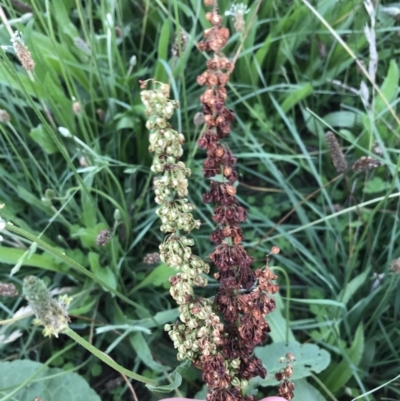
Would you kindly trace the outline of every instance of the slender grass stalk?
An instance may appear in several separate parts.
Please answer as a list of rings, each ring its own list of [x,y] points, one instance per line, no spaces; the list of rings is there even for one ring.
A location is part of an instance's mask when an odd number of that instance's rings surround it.
[[[94,274],[78,263],[53,247],[48,244],[36,236],[32,234],[27,231],[17,227],[10,223],[7,223],[5,231],[8,231],[30,240],[36,243],[39,247],[55,256],[68,265],[80,273],[81,273],[105,288],[113,294],[118,297],[122,300],[135,307],[141,309],[148,316],[148,311],[141,305],[131,300],[127,297],[120,293],[119,291],[115,290],[108,284],[94,275]]]
[[[132,378],[136,380],[153,386],[157,386],[158,382],[154,380],[145,377],[137,374],[125,368],[117,363],[110,357],[99,350],[83,338],[70,328],[68,328],[62,333],[67,335],[77,343],[86,349],[102,361],[120,373],[128,377]]]

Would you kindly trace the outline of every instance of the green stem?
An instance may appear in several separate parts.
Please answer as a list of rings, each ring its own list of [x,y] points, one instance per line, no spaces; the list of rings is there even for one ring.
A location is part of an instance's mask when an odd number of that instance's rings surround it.
[[[290,288],[290,282],[289,277],[287,273],[283,268],[275,266],[270,270],[279,270],[285,276],[286,286],[286,303],[285,307],[286,319],[286,344],[289,344],[289,335],[290,309],[290,298],[291,300],[290,293],[291,293]]]
[[[91,272],[81,265],[61,252],[56,249],[45,242],[36,236],[32,234],[27,231],[17,227],[10,223],[7,223],[6,230],[21,236],[34,242],[40,247],[44,250],[47,251],[60,259],[68,265],[79,272],[88,277],[99,284],[105,288],[113,294],[136,308],[140,309],[148,315],[150,314],[144,307],[125,296],[118,291],[114,290],[110,285],[100,279]]]
[[[98,358],[111,367],[120,373],[125,375],[138,381],[154,386],[158,385],[157,381],[153,380],[137,374],[123,367],[110,358],[108,355],[99,350],[71,329],[68,328],[62,333],[67,335],[76,342],[82,346]]]

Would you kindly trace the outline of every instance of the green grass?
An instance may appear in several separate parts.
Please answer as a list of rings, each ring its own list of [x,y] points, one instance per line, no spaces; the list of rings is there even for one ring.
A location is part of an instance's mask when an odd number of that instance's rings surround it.
[[[193,126],[193,117],[200,109],[200,89],[195,78],[204,70],[206,57],[195,48],[203,29],[208,27],[200,1],[157,0],[151,1],[27,1],[34,13],[23,20],[13,1],[7,0],[1,4],[14,30],[20,30],[37,66],[31,80],[8,47],[11,41],[4,25],[0,25],[0,43],[8,48],[0,50],[0,108],[11,114],[10,124],[0,124],[0,201],[6,205],[0,214],[31,235],[6,231],[0,251],[0,281],[12,281],[19,287],[24,276],[32,273],[46,280],[51,288],[72,287],[71,328],[126,368],[167,385],[173,379],[167,375],[178,365],[171,342],[163,330],[164,323],[176,320],[176,307],[168,294],[168,284],[139,286],[156,267],[143,264],[143,256],[158,249],[161,239],[152,192],[151,158],[138,80],[153,77],[171,84],[171,97],[182,103],[172,122],[187,137],[184,159],[192,170],[190,196],[204,225],[195,235],[197,253],[205,257],[212,251],[208,238],[212,227],[211,208],[202,204],[201,195],[208,187],[200,172],[205,153],[196,146],[202,128]],[[255,17],[256,1],[245,19],[253,21],[245,37],[233,32],[225,53],[232,58],[241,43],[242,48],[229,84],[229,105],[238,115],[228,143],[237,158],[240,176],[239,197],[250,213],[244,228],[246,246],[260,267],[274,244],[282,251],[270,264],[284,268],[289,281],[279,271],[283,309],[281,323],[288,319],[290,331],[300,343],[315,343],[332,355],[328,368],[305,379],[327,400],[348,400],[365,393],[365,400],[399,399],[398,377],[400,373],[399,275],[388,270],[391,261],[400,257],[399,119],[396,114],[399,76],[397,22],[378,6],[376,21],[376,44],[379,57],[375,91],[368,76],[369,44],[363,30],[370,20],[361,0],[319,0],[315,2],[263,0]],[[0,360],[33,359],[43,362],[71,342],[66,336],[56,340],[44,339],[28,318],[0,327],[0,336],[18,329],[24,334],[17,340],[0,348]],[[66,369],[83,364],[79,371],[104,400],[131,399],[125,382],[110,390],[107,383],[121,376],[76,346],[51,364]],[[339,174],[334,170],[323,134],[328,130],[336,132],[350,165],[361,156],[373,156],[374,141],[381,146],[383,167],[363,173]],[[202,387],[199,371],[189,367],[182,370],[183,384],[168,394],[192,396]],[[0,298],[0,320],[10,319],[25,302],[22,298]],[[178,59],[170,56],[175,34],[185,29],[189,42]],[[94,240],[102,228],[110,228],[113,237],[107,247],[99,248]],[[140,383],[132,382],[139,399],[159,399]],[[357,93],[363,80],[369,88],[371,107],[366,108]],[[41,246],[41,241],[83,267],[80,271]],[[370,291],[376,275],[382,275],[376,290]],[[215,294],[217,284],[212,280],[207,296]],[[79,115],[72,112],[75,100],[82,106]],[[229,2],[221,2],[221,13],[230,7]],[[274,389],[267,387],[260,391],[269,395]],[[361,70],[353,58],[367,66]],[[32,238],[40,246],[32,249]],[[19,267],[11,278],[12,267]]]

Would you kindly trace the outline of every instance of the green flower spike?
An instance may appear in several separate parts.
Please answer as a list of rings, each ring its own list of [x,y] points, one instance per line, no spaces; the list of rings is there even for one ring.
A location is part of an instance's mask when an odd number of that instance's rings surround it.
[[[43,333],[45,337],[53,335],[58,338],[58,334],[68,328],[69,317],[67,312],[67,308],[72,299],[66,295],[60,296],[57,301],[53,298],[44,281],[34,276],[28,276],[24,278],[23,285],[23,292],[28,302],[36,316],[36,319],[32,322],[36,325],[44,326]]]

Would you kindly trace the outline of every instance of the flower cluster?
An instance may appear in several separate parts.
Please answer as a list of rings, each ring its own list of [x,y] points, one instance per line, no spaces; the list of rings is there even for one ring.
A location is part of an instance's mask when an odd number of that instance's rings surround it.
[[[207,285],[207,281],[203,274],[209,272],[209,266],[200,258],[192,253],[193,240],[179,234],[180,229],[187,233],[200,226],[200,221],[195,220],[191,213],[195,207],[187,200],[188,183],[187,179],[191,172],[179,159],[183,155],[182,145],[184,141],[183,135],[175,131],[168,122],[174,111],[178,106],[178,102],[169,99],[169,85],[154,82],[155,89],[147,90],[147,82],[141,82],[142,91],[141,96],[148,118],[146,126],[150,131],[150,142],[149,151],[155,153],[152,166],[152,172],[164,174],[154,180],[155,202],[160,205],[157,213],[162,222],[161,231],[169,234],[160,246],[160,258],[169,266],[177,271],[176,275],[170,278],[170,293],[179,305],[181,323],[165,326],[178,352],[178,360],[189,359],[198,367],[202,367],[204,357],[215,356],[221,341],[221,334],[223,327],[218,316],[214,313],[212,301],[207,299],[195,297],[193,286],[203,287]]]
[[[34,276],[28,276],[24,278],[23,285],[23,292],[37,318],[34,320],[34,324],[44,326],[44,335],[49,336],[53,335],[57,338],[59,333],[68,328],[69,317],[67,312],[67,308],[72,299],[67,296],[60,296],[58,300],[54,300],[44,281]]]
[[[15,32],[11,40],[12,43],[16,54],[24,69],[29,72],[33,72],[33,71],[35,67],[35,62],[34,62],[31,54],[26,45],[25,45],[20,32]]]
[[[217,225],[210,238],[217,248],[209,255],[218,271],[215,276],[220,282],[220,288],[215,300],[216,307],[224,319],[224,333],[220,356],[205,359],[203,363],[203,377],[209,389],[206,401],[253,401],[254,396],[244,396],[244,391],[250,379],[256,376],[266,377],[266,371],[261,362],[254,354],[254,348],[264,343],[270,330],[264,316],[274,310],[275,306],[274,300],[269,296],[278,290],[278,286],[271,282],[277,278],[267,267],[253,271],[250,266],[253,260],[246,252],[242,245],[243,235],[240,225],[247,219],[246,210],[237,203],[235,183],[239,177],[235,169],[236,159],[226,144],[219,141],[229,134],[235,114],[225,106],[227,95],[226,85],[234,66],[221,52],[229,37],[229,30],[221,25],[222,19],[214,2],[213,11],[206,14],[206,18],[213,26],[204,32],[204,40],[197,45],[201,51],[213,51],[213,57],[207,63],[207,70],[197,77],[198,84],[207,87],[200,98],[202,103],[206,130],[198,142],[199,146],[207,151],[207,156],[203,164],[203,173],[205,177],[212,178],[209,191],[203,195],[203,202],[215,204],[213,218]],[[211,5],[209,0],[204,3]]]
[[[337,172],[342,173],[346,173],[348,169],[348,164],[338,141],[336,137],[333,132],[329,131],[325,135],[326,140],[333,164]],[[381,161],[373,157],[369,156],[362,156],[353,163],[352,168],[353,172],[362,172],[375,169],[384,165]],[[382,151],[378,144],[375,142],[373,151],[377,156],[382,157]]]

